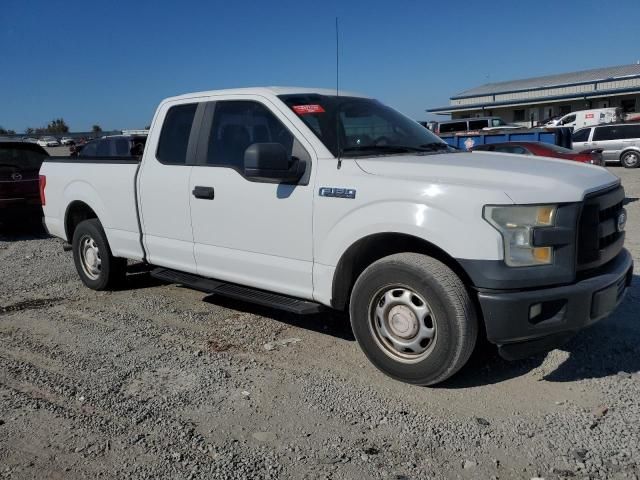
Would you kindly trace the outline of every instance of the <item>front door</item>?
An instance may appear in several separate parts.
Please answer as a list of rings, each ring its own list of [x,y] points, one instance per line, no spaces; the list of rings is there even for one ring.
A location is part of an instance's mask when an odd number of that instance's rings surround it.
[[[620,152],[622,147],[622,140],[620,137],[620,128],[616,126],[599,126],[594,129],[593,140],[594,147],[603,149],[603,159],[606,161],[618,161]]]
[[[301,298],[312,299],[312,212],[313,192],[312,149],[285,116],[259,96],[243,96],[241,100],[226,96],[207,105],[198,144],[198,165],[193,167],[189,189],[193,196],[191,200],[191,213],[198,274],[267,290],[274,290]],[[307,162],[307,171],[298,184],[292,185],[250,180],[243,175],[244,152],[252,143],[281,143],[289,154]]]

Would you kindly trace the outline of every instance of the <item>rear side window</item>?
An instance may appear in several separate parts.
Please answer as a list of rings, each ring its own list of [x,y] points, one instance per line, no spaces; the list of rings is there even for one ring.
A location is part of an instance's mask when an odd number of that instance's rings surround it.
[[[488,127],[488,120],[470,120],[469,123],[469,130],[480,130],[480,129]]]
[[[575,132],[572,137],[572,141],[575,142],[587,142],[589,137],[590,131],[591,129],[586,128],[588,129],[582,129]]]
[[[14,146],[2,145],[0,142],[0,179],[9,179],[10,175],[16,172],[38,171],[43,161],[49,154],[28,148],[23,148],[20,146]]]
[[[625,139],[636,139],[640,138],[640,125],[625,125],[619,127],[621,133],[620,138]]]
[[[187,149],[192,126],[197,106],[197,104],[186,104],[172,107],[167,112],[161,131],[156,157],[160,162],[168,164],[186,164]]]
[[[462,121],[460,122],[452,122],[444,123],[439,125],[439,133],[447,133],[463,131],[467,131],[467,121]]]
[[[593,138],[594,141],[601,141],[617,139],[619,135],[619,129],[615,127],[605,126],[607,127],[596,127]]]

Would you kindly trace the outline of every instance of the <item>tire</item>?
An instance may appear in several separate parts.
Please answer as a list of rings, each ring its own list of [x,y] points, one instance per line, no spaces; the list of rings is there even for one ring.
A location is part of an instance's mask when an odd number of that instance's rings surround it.
[[[424,386],[437,384],[454,375],[468,360],[474,348],[478,333],[478,321],[474,305],[461,279],[446,264],[427,256],[414,253],[393,254],[377,261],[364,270],[356,282],[352,292],[350,306],[351,325],[357,341],[367,357],[377,368],[390,377],[407,383]]]
[[[622,164],[625,168],[636,168],[640,166],[640,152],[634,151],[630,151],[625,153],[621,156],[620,160]]]
[[[96,290],[105,290],[112,289],[123,283],[126,273],[126,259],[113,257],[104,230],[97,219],[89,219],[81,222],[76,228],[73,236],[72,245],[73,256],[76,269],[83,283],[89,288]]]

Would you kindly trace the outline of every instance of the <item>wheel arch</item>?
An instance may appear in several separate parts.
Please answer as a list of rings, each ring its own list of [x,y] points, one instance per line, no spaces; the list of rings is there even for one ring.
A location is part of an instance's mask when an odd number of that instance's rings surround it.
[[[622,161],[622,159],[627,153],[632,152],[636,153],[636,154],[640,155],[640,148],[639,148],[635,146],[629,146],[622,149],[619,156],[619,160]]]
[[[396,232],[386,232],[368,235],[358,240],[347,248],[340,258],[333,275],[331,304],[334,309],[343,310],[347,308],[353,286],[361,273],[370,265],[380,259],[393,254],[408,252],[425,254],[442,262],[454,271],[468,288],[472,284],[471,279],[456,259],[436,245],[422,238],[408,234]]]
[[[68,205],[65,213],[64,224],[65,233],[68,241],[71,242],[76,228],[82,221],[93,218],[100,220],[99,217],[93,208],[83,201],[79,200],[74,200]]]

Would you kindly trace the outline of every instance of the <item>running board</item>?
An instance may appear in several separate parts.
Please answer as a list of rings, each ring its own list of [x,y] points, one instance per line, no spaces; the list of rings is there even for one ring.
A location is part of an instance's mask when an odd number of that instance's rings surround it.
[[[323,306],[317,303],[252,288],[210,279],[196,275],[163,268],[157,268],[150,272],[152,277],[171,283],[176,283],[200,291],[211,294],[215,294],[264,306],[279,309],[298,314],[314,314],[323,310]]]

